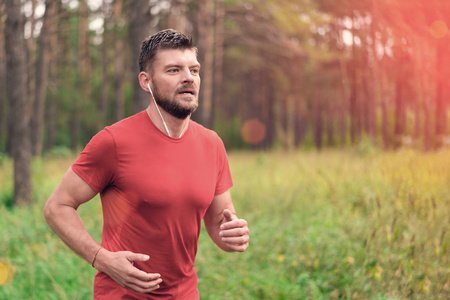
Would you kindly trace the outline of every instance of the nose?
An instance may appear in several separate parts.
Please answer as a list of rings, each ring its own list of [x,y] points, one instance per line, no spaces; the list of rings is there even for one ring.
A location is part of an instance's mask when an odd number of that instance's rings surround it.
[[[181,78],[183,83],[193,83],[194,81],[194,76],[191,71],[190,69],[187,69],[182,72],[182,78]]]

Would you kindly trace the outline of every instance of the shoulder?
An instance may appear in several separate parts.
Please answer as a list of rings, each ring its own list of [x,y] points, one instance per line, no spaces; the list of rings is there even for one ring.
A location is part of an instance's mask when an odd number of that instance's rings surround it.
[[[132,140],[136,137],[141,136],[141,132],[147,129],[148,124],[146,124],[146,114],[145,110],[136,114],[121,120],[109,126],[105,127],[104,131],[107,131],[115,142],[124,141],[128,141]]]
[[[220,157],[226,156],[226,149],[224,144],[222,140],[218,134],[214,131],[203,126],[199,124],[192,120],[193,134],[196,144],[200,144],[204,147],[215,152]]]
[[[190,127],[191,125],[196,138],[202,138],[206,140],[207,141],[216,143],[218,142],[222,143],[221,139],[216,132],[210,129],[206,128],[200,124],[192,120],[190,122]]]
[[[145,123],[146,111],[142,111],[138,113],[121,120],[105,128],[106,129],[110,132],[117,132],[123,130],[128,130],[137,128],[141,127],[142,123]]]

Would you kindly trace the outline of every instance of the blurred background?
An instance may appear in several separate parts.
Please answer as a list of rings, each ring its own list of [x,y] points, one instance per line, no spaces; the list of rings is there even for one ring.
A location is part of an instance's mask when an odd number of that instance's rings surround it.
[[[75,150],[85,145],[92,135],[103,127],[146,108],[150,100],[137,84],[137,57],[142,39],[164,28],[173,28],[191,35],[198,46],[202,72],[201,106],[193,119],[220,132],[228,148],[254,148],[343,147],[357,143],[364,138],[385,149],[394,148],[406,143],[427,151],[449,143],[447,118],[450,79],[450,1],[440,0],[253,0],[152,0],[148,1],[80,0],[45,1],[41,0],[3,1],[0,7],[0,151],[10,153],[13,145],[15,122],[24,117],[28,127],[20,136],[31,135],[31,150],[34,156],[61,146]]]
[[[202,81],[199,110],[193,115],[193,119],[219,133],[228,149],[253,149],[344,148],[363,142],[386,150],[406,146],[427,151],[450,145],[447,120],[450,79],[450,1],[444,0],[207,0],[60,0],[24,0],[20,1],[2,0],[0,6],[0,153],[9,154],[23,165],[16,168],[25,174],[30,157],[53,151],[76,151],[83,147],[93,135],[105,126],[146,108],[150,100],[137,83],[137,59],[142,39],[164,28],[173,28],[191,35],[198,46]]]
[[[205,234],[201,234],[196,264],[200,292],[203,299],[450,299],[450,241],[449,237],[450,177],[450,133],[448,124],[450,92],[450,0],[48,0],[0,0],[0,299],[92,299],[92,280],[95,270],[70,251],[50,229],[43,218],[42,207],[64,173],[93,135],[104,127],[147,108],[149,96],[139,88],[137,58],[142,40],[162,29],[173,28],[191,35],[198,46],[202,80],[199,110],[192,116],[194,120],[218,132],[227,149],[235,186],[232,191],[236,209],[251,224],[251,247],[242,255],[220,254]],[[97,198],[78,209],[86,227],[97,241],[101,240],[102,215],[100,202]]]

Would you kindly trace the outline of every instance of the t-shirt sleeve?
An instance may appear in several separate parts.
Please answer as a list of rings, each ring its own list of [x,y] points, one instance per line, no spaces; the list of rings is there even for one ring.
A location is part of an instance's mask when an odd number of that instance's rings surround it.
[[[107,186],[113,182],[115,170],[117,163],[117,154],[114,140],[110,132],[106,128],[94,136],[86,146],[72,166],[72,170],[78,175],[95,191],[99,193]]]
[[[233,183],[230,169],[225,147],[221,139],[217,135],[218,151],[218,174],[216,186],[215,195],[219,195],[225,192],[233,186]]]

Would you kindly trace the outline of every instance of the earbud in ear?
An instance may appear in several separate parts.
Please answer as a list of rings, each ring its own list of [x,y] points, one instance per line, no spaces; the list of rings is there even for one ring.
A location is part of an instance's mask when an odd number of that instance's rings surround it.
[[[147,86],[148,88],[150,93],[152,96],[153,98],[153,93],[151,87],[150,89],[150,85],[148,81]]]

